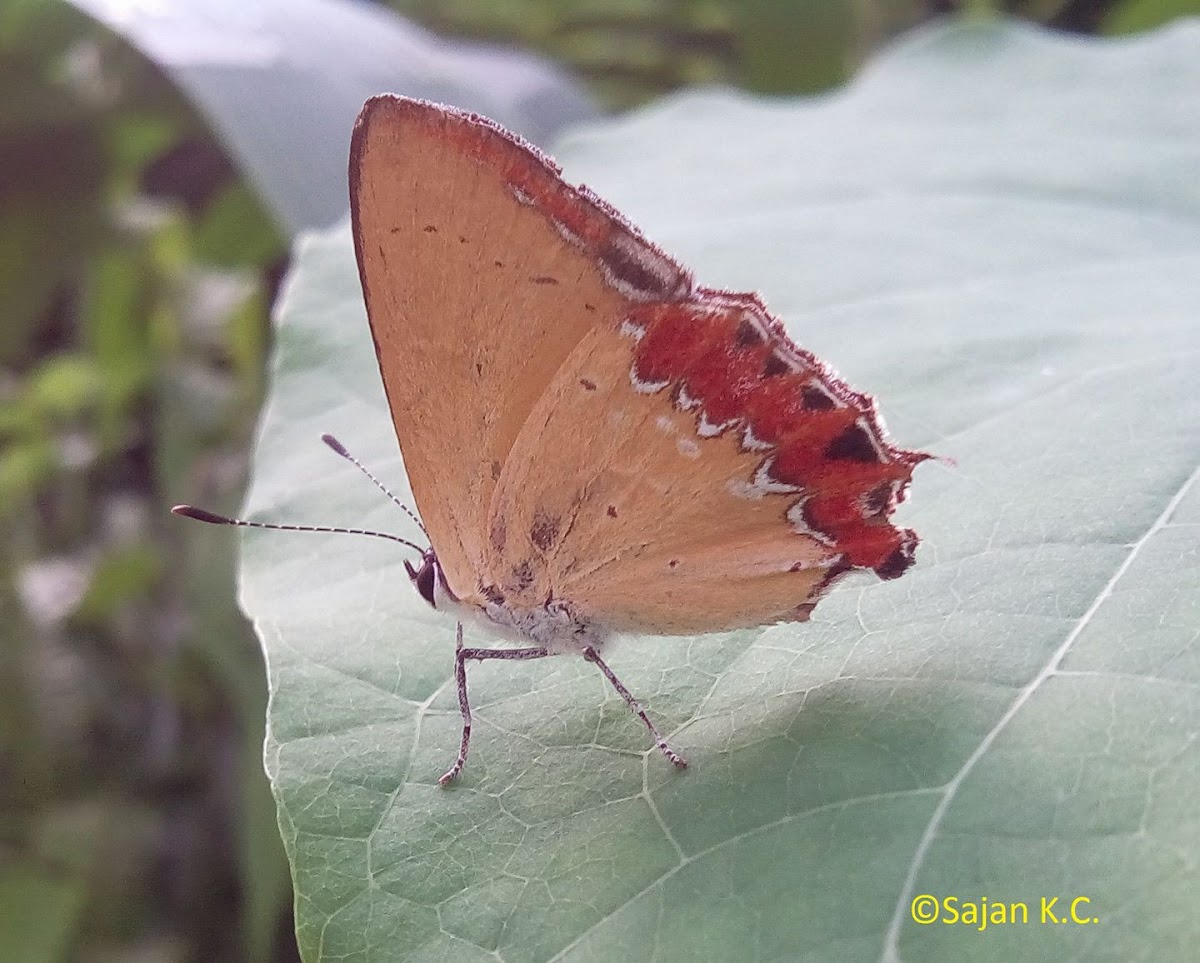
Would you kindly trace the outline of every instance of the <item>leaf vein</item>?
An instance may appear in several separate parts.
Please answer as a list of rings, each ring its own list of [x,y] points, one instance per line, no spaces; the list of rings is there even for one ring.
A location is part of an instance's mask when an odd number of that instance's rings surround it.
[[[1112,593],[1147,543],[1169,524],[1170,518],[1200,477],[1199,465],[1175,494],[1149,528],[1132,546],[1124,559],[1087,609],[1075,624],[1041,670],[1018,694],[1004,714],[986,734],[958,771],[943,788],[942,795],[918,844],[887,930],[881,954],[881,963],[894,963],[899,960],[898,942],[907,906],[912,897],[918,874],[939,831],[940,826],[961,785],[1011,721],[1047,679],[1059,673],[1059,666],[1074,643]]]

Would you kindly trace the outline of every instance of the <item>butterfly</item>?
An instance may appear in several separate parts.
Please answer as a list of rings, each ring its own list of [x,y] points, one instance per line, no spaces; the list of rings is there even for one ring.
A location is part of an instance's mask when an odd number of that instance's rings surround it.
[[[600,654],[618,633],[680,635],[805,620],[835,580],[856,569],[895,579],[913,564],[917,535],[889,521],[925,454],[891,445],[871,397],[853,390],[816,356],[794,344],[757,295],[706,288],[594,192],[568,184],[548,156],[491,120],[446,106],[384,94],[367,101],[353,130],[349,170],[352,229],[361,283],[386,396],[428,547],[384,533],[421,554],[405,568],[422,599],[458,619],[454,676],[463,723],[457,758],[439,780],[444,786],[459,776],[467,760],[472,724],[465,666],[476,660],[526,660],[573,652],[596,665],[647,728],[662,754],[680,769],[686,765]],[[463,646],[463,623],[475,620],[521,643],[484,649]],[[356,531],[231,520],[188,505],[173,510],[204,521],[295,530]],[[326,435],[333,450],[358,464],[344,447]]]

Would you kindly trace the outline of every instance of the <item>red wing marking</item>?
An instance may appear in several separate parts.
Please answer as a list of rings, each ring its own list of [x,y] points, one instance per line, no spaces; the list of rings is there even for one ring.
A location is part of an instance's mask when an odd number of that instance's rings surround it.
[[[637,338],[631,381],[641,391],[670,391],[676,408],[696,411],[697,433],[703,438],[738,426],[745,444],[765,453],[756,482],[744,489],[748,497],[792,490],[801,493],[800,514],[788,513],[797,529],[810,531],[845,553],[851,566],[872,569],[882,578],[898,578],[912,562],[917,540],[914,532],[893,528],[887,517],[905,496],[914,466],[931,456],[890,446],[872,399],[851,389],[811,353],[794,345],[756,296],[700,290],[689,301],[640,305],[633,308],[627,323]]]

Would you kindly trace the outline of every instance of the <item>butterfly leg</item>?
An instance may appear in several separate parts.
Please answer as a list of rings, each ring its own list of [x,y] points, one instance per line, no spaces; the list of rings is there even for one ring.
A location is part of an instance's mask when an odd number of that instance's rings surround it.
[[[466,676],[466,661],[471,660],[483,661],[488,659],[509,660],[528,660],[546,657],[550,654],[545,647],[532,647],[508,649],[493,649],[463,648],[463,627],[460,622],[457,627],[456,642],[455,673],[460,711],[463,721],[459,752],[453,765],[437,781],[444,787],[458,777],[464,767],[468,751],[472,725],[472,715],[468,695]]]
[[[588,646],[583,649],[583,657],[588,661],[594,662],[634,713],[641,719],[651,734],[657,747],[669,761],[679,768],[686,768],[687,762],[683,757],[670,747],[638,701],[632,695],[622,682],[618,679],[611,669],[599,656],[595,648]]]

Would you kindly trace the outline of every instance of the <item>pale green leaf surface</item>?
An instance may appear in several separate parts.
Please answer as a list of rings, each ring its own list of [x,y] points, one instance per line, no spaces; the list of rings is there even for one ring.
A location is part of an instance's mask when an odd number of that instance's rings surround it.
[[[1182,958],[1200,938],[1200,816],[1200,482],[1200,29],[1193,23],[1131,42],[1085,42],[999,25],[930,30],[887,52],[849,89],[821,100],[761,102],[719,93],[681,97],[623,120],[578,131],[558,149],[569,179],[589,182],[712,285],[762,290],[795,337],[878,397],[897,440],[955,460],[922,465],[900,517],[924,536],[918,566],[898,582],[846,581],[820,605],[811,623],[691,638],[622,640],[609,661],[692,761],[687,773],[672,772],[597,673],[577,659],[471,668],[478,722],[471,759],[459,786],[441,791],[434,780],[453,757],[460,725],[450,685],[454,626],[410,589],[397,546],[363,538],[250,532],[244,543],[243,602],[265,642],[272,687],[267,756],[295,878],[300,944],[309,959],[741,959]],[[317,440],[329,430],[406,495],[361,304],[349,237],[339,231],[304,245],[285,299],[273,395],[265,418],[248,509],[261,519],[374,527],[415,534],[401,514]],[[921,894],[1029,903],[1028,926],[915,925],[908,901]],[[1040,924],[1039,900],[1058,896],[1057,914],[1078,895],[1099,924]]]

